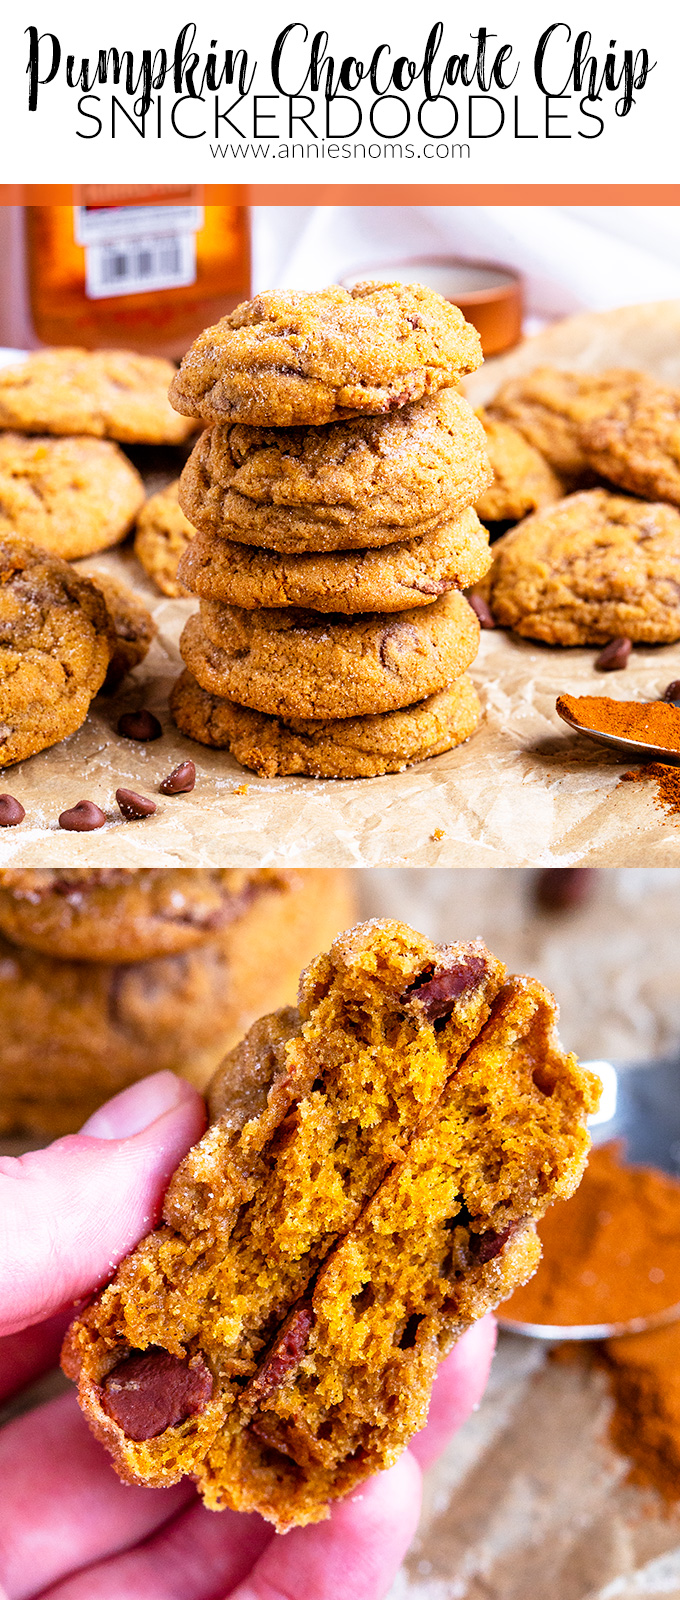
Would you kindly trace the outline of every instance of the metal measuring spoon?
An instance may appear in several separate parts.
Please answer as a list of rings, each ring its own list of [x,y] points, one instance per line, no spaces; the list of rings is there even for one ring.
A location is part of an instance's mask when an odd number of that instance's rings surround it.
[[[561,719],[576,731],[586,735],[594,740],[619,750],[632,761],[657,762],[668,764],[680,765],[680,752],[658,744],[649,745],[644,742],[588,727],[582,722],[577,720],[558,698],[556,705],[556,709]]]
[[[676,1177],[680,1176],[680,1058],[648,1064],[616,1064],[600,1061],[583,1062],[584,1067],[600,1076],[604,1087],[600,1108],[588,1121],[594,1145],[620,1138],[625,1139],[627,1163],[655,1167]],[[509,1332],[550,1341],[574,1341],[595,1340],[649,1331],[680,1319],[680,1303],[659,1312],[617,1323],[555,1325],[520,1322],[504,1316],[502,1306],[496,1316],[499,1326]]]

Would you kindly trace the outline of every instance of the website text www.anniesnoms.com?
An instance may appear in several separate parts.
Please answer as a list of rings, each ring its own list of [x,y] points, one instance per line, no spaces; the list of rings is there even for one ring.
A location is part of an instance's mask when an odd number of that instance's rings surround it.
[[[596,44],[589,29],[576,34],[567,23],[550,24],[535,43],[529,63],[485,28],[468,35],[473,47],[448,55],[442,22],[429,31],[421,60],[412,60],[387,43],[378,44],[369,60],[330,55],[327,31],[311,34],[303,23],[288,24],[277,36],[268,62],[257,62],[244,48],[219,52],[214,38],[207,53],[197,47],[197,27],[192,22],[181,30],[172,50],[134,52],[111,47],[80,59],[63,47],[58,35],[28,26],[28,111],[41,114],[49,84],[74,92],[75,134],[81,140],[114,139],[125,145],[161,140],[204,141],[214,160],[301,161],[312,163],[364,160],[390,162],[467,160],[486,141],[599,139],[609,120],[629,117],[655,65],[646,49],[626,48],[609,34]]]
[[[470,157],[471,149],[469,143],[427,142],[419,152],[412,143],[393,142],[389,144],[372,143],[370,144],[322,141],[312,144],[297,142],[272,145],[251,143],[235,144],[210,144],[212,158],[226,160],[252,158],[274,160],[288,159],[321,160],[355,160],[361,158],[380,160],[391,159],[395,161],[416,159],[445,160]]]

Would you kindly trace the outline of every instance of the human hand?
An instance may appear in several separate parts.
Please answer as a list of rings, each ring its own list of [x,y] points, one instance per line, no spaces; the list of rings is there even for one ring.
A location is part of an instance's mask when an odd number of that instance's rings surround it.
[[[0,1437],[0,1600],[168,1600],[339,1600],[382,1600],[416,1529],[420,1506],[421,1474],[481,1398],[496,1338],[493,1320],[487,1317],[468,1331],[438,1371],[427,1426],[390,1471],[376,1475],[333,1508],[329,1521],[293,1531],[281,1539],[259,1516],[207,1512],[189,1480],[165,1490],[123,1485],[103,1448],[93,1439],[71,1392],[7,1424]],[[204,1102],[185,1082],[161,1072],[129,1088],[95,1113],[80,1133],[16,1160],[0,1158],[0,1336],[0,1402],[54,1365],[75,1303],[107,1280],[116,1264],[157,1221],[169,1176],[205,1127]]]

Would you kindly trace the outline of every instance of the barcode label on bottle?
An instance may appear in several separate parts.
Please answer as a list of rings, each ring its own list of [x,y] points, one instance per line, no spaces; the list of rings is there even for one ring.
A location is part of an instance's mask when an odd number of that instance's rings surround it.
[[[152,234],[89,244],[85,249],[86,295],[92,299],[100,299],[189,285],[196,281],[196,236],[193,231]]]

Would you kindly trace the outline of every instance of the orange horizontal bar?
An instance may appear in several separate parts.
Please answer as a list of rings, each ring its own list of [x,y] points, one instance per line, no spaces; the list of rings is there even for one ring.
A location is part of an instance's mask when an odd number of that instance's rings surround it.
[[[204,199],[207,204],[315,205],[392,206],[417,205],[518,205],[535,206],[564,204],[662,206],[680,205],[680,184],[451,184],[424,185],[320,184],[205,184]],[[0,184],[0,205],[72,204],[74,187],[69,184]]]
[[[314,185],[282,186],[250,185],[250,203],[271,205],[330,204],[378,206],[399,205],[575,205],[678,205],[680,201],[680,185],[596,185],[580,184],[558,185],[507,184],[367,185]]]

